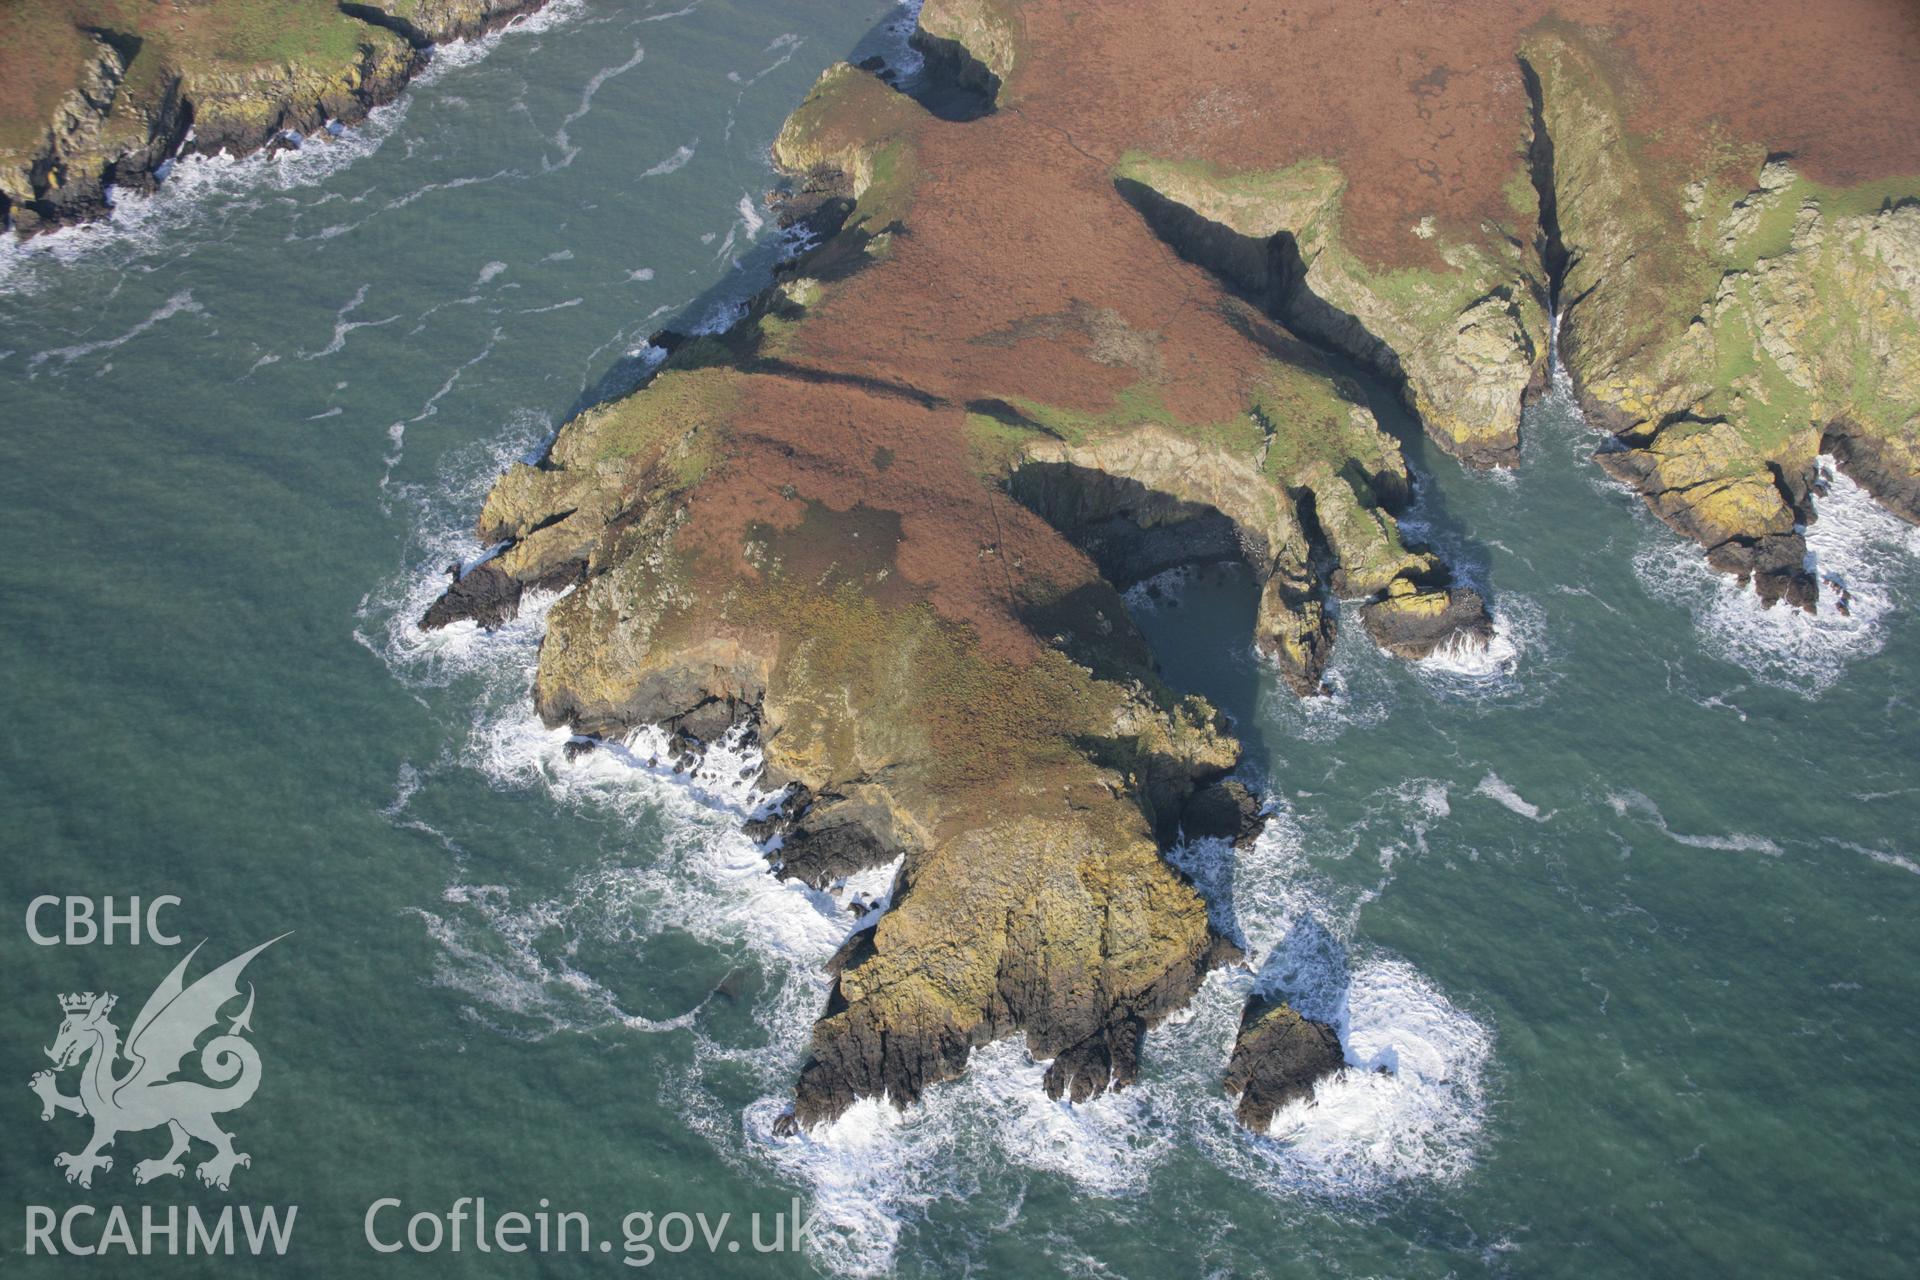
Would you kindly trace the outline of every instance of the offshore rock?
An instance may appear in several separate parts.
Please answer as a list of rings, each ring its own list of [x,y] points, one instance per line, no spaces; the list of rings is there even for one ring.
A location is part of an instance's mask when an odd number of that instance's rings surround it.
[[[1330,1025],[1303,1017],[1286,1003],[1255,994],[1245,1006],[1224,1081],[1226,1092],[1237,1097],[1236,1118],[1252,1131],[1265,1133],[1275,1113],[1294,1102],[1313,1098],[1315,1084],[1343,1068],[1345,1059],[1336,1030]]]
[[[520,581],[490,564],[481,564],[457,578],[429,608],[419,624],[423,630],[440,629],[460,621],[470,620],[489,630],[499,627],[512,619],[517,613],[524,586]]]
[[[1493,625],[1483,597],[1469,587],[1419,589],[1403,581],[1379,601],[1362,608],[1363,623],[1377,645],[1400,658],[1417,661],[1451,646],[1484,647],[1493,637]]]

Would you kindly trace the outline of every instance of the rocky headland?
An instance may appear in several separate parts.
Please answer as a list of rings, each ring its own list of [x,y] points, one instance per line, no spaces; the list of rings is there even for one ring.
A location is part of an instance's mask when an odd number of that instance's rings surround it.
[[[1171,0],[1095,8],[1034,0],[929,0],[919,16],[926,84],[840,64],[824,75],[776,141],[784,216],[807,244],[726,333],[662,338],[671,353],[645,387],[567,422],[538,463],[513,465],[488,496],[477,530],[499,552],[453,585],[423,624],[510,618],[526,590],[566,591],[550,609],[533,694],[546,722],[605,739],[664,724],[691,750],[740,728],[755,733],[786,802],[765,828],[773,871],[817,884],[900,860],[887,910],[845,943],[796,1085],[792,1129],[832,1119],[861,1097],[909,1104],[989,1041],[1020,1033],[1054,1095],[1081,1101],[1134,1078],[1144,1031],[1189,1001],[1209,969],[1239,955],[1162,851],[1185,832],[1247,840],[1259,805],[1231,779],[1240,749],[1217,710],[1162,684],[1120,591],[1168,567],[1233,559],[1261,584],[1252,643],[1301,696],[1314,695],[1342,619],[1403,658],[1486,641],[1488,604],[1399,526],[1414,481],[1355,378],[1389,387],[1436,445],[1471,466],[1515,461],[1522,405],[1547,386],[1556,313],[1567,371],[1606,442],[1600,458],[1673,526],[1770,597],[1810,604],[1818,590],[1797,559],[1812,459],[1824,448],[1897,511],[1914,514],[1920,206],[1915,50],[1908,6],[1855,0],[1777,42],[1734,3],[1427,6],[1296,5],[1271,13]],[[1255,1128],[1341,1065],[1337,1035],[1263,992],[1250,1001],[1223,1080]]]
[[[544,5],[548,0],[11,0],[0,8],[0,226],[24,234],[103,217],[108,211],[108,188],[144,193],[155,188],[162,165],[182,154],[246,154],[315,132],[330,120],[351,124],[394,97],[428,62],[434,44],[483,34]]]

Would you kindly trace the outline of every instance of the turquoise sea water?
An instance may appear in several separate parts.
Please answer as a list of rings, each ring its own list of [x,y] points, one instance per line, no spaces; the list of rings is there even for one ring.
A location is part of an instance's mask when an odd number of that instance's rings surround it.
[[[185,165],[158,199],[123,208],[114,225],[0,251],[0,391],[10,460],[0,471],[0,727],[0,952],[9,980],[0,1018],[0,1269],[216,1275],[247,1260],[26,1257],[28,1207],[300,1206],[281,1274],[615,1275],[628,1212],[730,1214],[735,1244],[751,1214],[820,1214],[808,1252],[655,1251],[649,1268],[698,1275],[1375,1275],[1904,1274],[1920,1245],[1920,1097],[1910,1084],[1920,1016],[1920,739],[1910,695],[1920,663],[1920,540],[1839,483],[1812,535],[1824,567],[1851,585],[1851,617],[1762,614],[1587,461],[1594,439],[1558,397],[1534,412],[1517,474],[1473,475],[1415,445],[1426,532],[1490,591],[1503,627],[1492,655],[1411,669],[1343,637],[1333,699],[1298,705],[1247,653],[1250,587],[1221,570],[1136,602],[1170,678],[1232,708],[1279,813],[1254,850],[1180,852],[1269,984],[1342,1029],[1357,1070],[1262,1139],[1239,1131],[1215,1085],[1253,972],[1216,974],[1188,1017],[1149,1036],[1142,1086],[1078,1109],[1048,1103],[1018,1046],[999,1046],[905,1117],[867,1106],[808,1142],[768,1136],[824,992],[818,969],[851,921],[834,901],[774,884],[737,828],[744,761],[715,759],[693,787],[601,753],[570,764],[526,704],[539,612],[497,635],[412,633],[493,474],[588,398],[631,379],[653,328],[722,317],[773,256],[765,147],[821,67],[850,53],[897,50],[898,8],[871,0],[641,6],[570,0],[528,28],[460,49],[370,126],[277,160]],[[35,895],[180,897],[163,921],[205,950],[194,971],[292,929],[249,968],[263,1085],[225,1124],[252,1158],[226,1193],[172,1178],[135,1187],[131,1167],[165,1147],[158,1132],[123,1135],[90,1191],[66,1184],[52,1160],[84,1139],[77,1117],[43,1123],[26,1078],[45,1066],[65,991],[116,991],[122,1029],[185,948],[34,946],[22,918]],[[505,1212],[581,1211],[610,1252],[376,1254],[362,1234],[369,1204],[395,1197],[380,1235],[469,1195]]]

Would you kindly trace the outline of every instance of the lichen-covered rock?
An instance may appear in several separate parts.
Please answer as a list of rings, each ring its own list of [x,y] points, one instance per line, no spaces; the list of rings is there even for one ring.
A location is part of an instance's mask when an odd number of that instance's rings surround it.
[[[543,6],[547,0],[345,0],[341,7],[349,13],[366,21],[388,26],[417,44],[426,45],[473,38],[498,28]]]
[[[1017,63],[1018,0],[924,0],[911,41],[930,59],[945,65],[953,79],[962,86],[983,94],[989,102],[996,100]]]
[[[0,57],[18,49],[0,68],[13,91],[0,126],[0,225],[25,234],[106,215],[109,189],[150,192],[162,164],[183,152],[245,154],[314,132],[331,119],[352,123],[395,96],[427,62],[431,43],[482,33],[545,4],[547,0],[380,0],[336,5],[258,0],[221,6],[93,5],[74,0],[46,0],[0,13]]]
[[[1381,599],[1362,608],[1363,623],[1376,644],[1396,656],[1410,660],[1424,659],[1449,646],[1484,647],[1493,637],[1493,624],[1483,597],[1471,588],[1459,587],[1422,589],[1402,579]]]
[[[1224,1088],[1238,1099],[1236,1114],[1241,1123],[1258,1133],[1267,1131],[1276,1112],[1293,1103],[1313,1098],[1315,1084],[1344,1067],[1344,1054],[1336,1031],[1328,1024],[1306,1018],[1284,1002],[1257,995],[1247,1001],[1224,1080]]]
[[[1655,147],[1628,126],[1635,77],[1593,31],[1551,23],[1526,43],[1525,56],[1539,79],[1544,123],[1552,138],[1558,221],[1567,256],[1562,352],[1587,414],[1626,446],[1600,455],[1609,472],[1637,488],[1666,523],[1706,547],[1712,564],[1753,582],[1763,598],[1813,606],[1818,587],[1800,564],[1805,549],[1793,527],[1811,516],[1804,502],[1817,454],[1828,443],[1860,463],[1897,511],[1915,476],[1910,441],[1920,417],[1920,175],[1839,188],[1814,182],[1758,140]]]
[[[1525,397],[1542,382],[1547,349],[1546,287],[1539,267],[1522,248],[1516,227],[1482,226],[1445,236],[1427,227],[1446,269],[1372,267],[1346,248],[1341,237],[1341,199],[1347,178],[1333,163],[1312,159],[1272,173],[1225,173],[1203,163],[1175,162],[1136,152],[1122,159],[1116,175],[1164,237],[1185,255],[1226,275],[1266,303],[1295,330],[1355,358],[1402,388],[1410,407],[1439,445],[1471,465],[1511,465],[1518,459],[1519,419]]]

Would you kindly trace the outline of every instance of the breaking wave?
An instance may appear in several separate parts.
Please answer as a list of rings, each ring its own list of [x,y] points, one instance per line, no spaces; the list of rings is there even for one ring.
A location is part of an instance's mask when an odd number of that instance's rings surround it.
[[[364,604],[358,636],[409,687],[475,682],[479,704],[449,760],[404,770],[388,820],[427,829],[416,793],[435,770],[477,771],[494,789],[542,793],[554,804],[626,832],[557,884],[528,890],[472,874],[472,862],[451,839],[447,889],[417,913],[440,950],[433,981],[460,993],[477,1022],[517,1038],[602,1030],[687,1036],[692,1062],[669,1070],[665,1100],[727,1160],[772,1169],[812,1187],[817,1263],[839,1274],[883,1274],[928,1207],[975,1193],[981,1169],[1006,1168],[1067,1179],[1081,1195],[1121,1199],[1150,1193],[1158,1170],[1193,1152],[1241,1183],[1289,1203],[1358,1202],[1410,1183],[1452,1180],[1471,1165],[1484,1121],[1491,1034],[1403,960],[1353,942],[1360,909],[1390,881],[1394,857],[1423,850],[1425,829],[1450,814],[1446,784],[1418,778],[1378,798],[1380,878],[1358,892],[1333,890],[1314,879],[1301,825],[1283,809],[1249,851],[1202,840],[1173,855],[1202,888],[1218,926],[1241,941],[1253,963],[1213,974],[1188,1009],[1147,1036],[1140,1084],[1079,1107],[1047,1099],[1037,1064],[1018,1038],[978,1050],[967,1073],[905,1112],[872,1100],[799,1139],[772,1135],[828,985],[821,966],[851,931],[883,909],[896,868],[876,868],[824,893],[775,878],[740,822],[770,804],[755,750],[733,739],[713,747],[693,772],[680,772],[657,730],[593,749],[537,722],[528,694],[550,598],[531,598],[518,620],[489,634],[468,622],[425,635],[414,624],[443,585],[449,563],[473,564],[490,552],[446,512],[471,512],[500,467],[541,450],[551,425],[529,414],[490,449],[468,451],[421,501],[421,520],[403,572]],[[1338,1028],[1350,1067],[1308,1103],[1283,1110],[1267,1135],[1246,1132],[1219,1086],[1244,1001],[1256,988],[1281,994]],[[602,944],[630,954],[666,930],[685,933],[765,976],[749,1010],[759,1035],[710,1029],[711,994],[672,1009],[638,1011],[591,962]],[[723,1102],[721,1083],[746,1073],[757,1096],[743,1108]],[[1335,840],[1371,839],[1367,829]]]
[[[288,148],[235,157],[228,153],[180,156],[164,164],[158,189],[149,195],[108,191],[111,213],[106,219],[59,229],[24,240],[0,236],[0,293],[36,294],[60,278],[64,266],[108,252],[130,259],[165,250],[172,257],[192,250],[197,239],[219,240],[228,221],[285,192],[318,185],[379,148],[405,119],[417,89],[432,84],[452,70],[479,62],[511,34],[544,32],[580,14],[585,0],[554,0],[543,9],[474,39],[436,46],[431,61],[395,101],[373,109],[364,121],[349,127],[334,121]]]
[[[1776,842],[1766,836],[1737,832],[1721,835],[1687,834],[1673,830],[1654,801],[1638,791],[1628,789],[1607,795],[1608,805],[1618,817],[1637,819],[1654,827],[1664,836],[1676,843],[1691,848],[1731,852],[1750,852],[1778,858],[1784,851]]]
[[[1901,604],[1920,552],[1920,531],[1888,512],[1823,456],[1818,463],[1828,491],[1813,500],[1818,517],[1805,531],[1808,569],[1823,581],[1817,614],[1780,604],[1765,608],[1754,591],[1711,569],[1696,546],[1650,528],[1648,540],[1633,562],[1636,574],[1650,595],[1692,613],[1703,648],[1769,684],[1814,697],[1835,683],[1853,663],[1879,652],[1885,643],[1887,615]],[[1847,595],[1843,611],[1839,589]]]
[[[1204,885],[1234,884],[1251,954],[1265,957],[1258,972],[1246,965],[1211,975],[1189,1008],[1147,1035],[1139,1084],[1079,1106],[1048,1100],[1041,1085],[1045,1065],[1033,1061],[1017,1038],[975,1051],[964,1078],[937,1088],[905,1113],[871,1100],[799,1139],[774,1139],[772,1123],[786,1108],[784,1093],[764,1097],[747,1109],[746,1133],[776,1167],[812,1185],[823,1224],[821,1260],[842,1274],[883,1274],[912,1218],[936,1199],[967,1197],[976,1190],[975,1170],[1007,1167],[1064,1178],[1083,1196],[1122,1198],[1150,1194],[1156,1173],[1183,1152],[1197,1152],[1233,1178],[1282,1201],[1363,1201],[1407,1184],[1455,1181],[1471,1167],[1485,1118],[1491,1035],[1402,959],[1349,946],[1338,909],[1308,882],[1297,828],[1282,813],[1252,850],[1237,855],[1220,841],[1185,846],[1174,855]],[[1219,1085],[1245,1000],[1256,988],[1284,995],[1307,1014],[1334,1023],[1347,1053],[1346,1072],[1317,1087],[1315,1100],[1283,1109],[1265,1135],[1241,1127]]]
[[[1509,784],[1496,773],[1489,771],[1474,788],[1474,794],[1487,798],[1516,814],[1535,822],[1545,822],[1553,816],[1552,812],[1542,812],[1537,805],[1527,801]]]
[[[1503,595],[1491,611],[1494,625],[1491,636],[1482,641],[1457,633],[1429,656],[1413,664],[1435,692],[1475,697],[1510,694],[1525,687],[1520,677],[1522,659],[1531,653],[1538,659],[1544,647],[1545,611],[1525,595]]]

